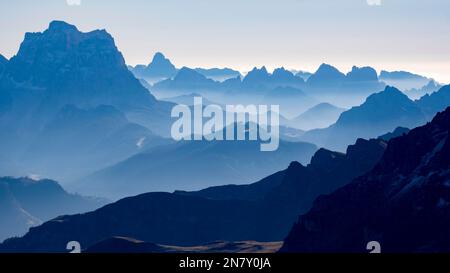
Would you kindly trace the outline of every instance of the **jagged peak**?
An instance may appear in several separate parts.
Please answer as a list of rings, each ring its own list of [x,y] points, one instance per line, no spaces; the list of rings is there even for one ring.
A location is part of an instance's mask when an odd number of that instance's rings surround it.
[[[383,99],[383,100],[387,97],[392,98],[396,98],[401,100],[413,102],[408,98],[409,97],[398,89],[392,86],[386,86],[384,90],[380,92],[370,95],[367,99],[365,103],[376,101]]]
[[[322,71],[329,71],[338,72],[342,74],[342,72],[341,72],[335,67],[331,65],[326,63],[322,63],[319,67],[317,71],[316,72],[316,73]]]
[[[164,54],[160,52],[156,52],[153,57],[151,62],[150,65],[155,64],[166,63],[172,65],[169,59],[165,57],[165,55]]]

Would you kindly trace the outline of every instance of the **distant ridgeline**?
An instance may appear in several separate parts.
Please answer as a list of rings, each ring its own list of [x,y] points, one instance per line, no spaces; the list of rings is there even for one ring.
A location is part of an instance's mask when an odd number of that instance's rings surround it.
[[[21,177],[52,177],[74,192],[122,200],[93,211],[105,202],[68,193],[52,180],[0,178],[0,239],[27,234],[20,238],[7,239],[0,247],[1,252],[66,252],[67,241],[79,241],[85,251],[144,242],[142,250],[157,249],[171,251],[178,246],[189,247],[215,241],[246,241],[243,245],[257,247],[248,241],[284,241],[282,252],[365,252],[368,241],[378,241],[385,252],[450,252],[449,222],[449,144],[450,86],[442,86],[431,79],[406,72],[377,72],[371,67],[354,67],[347,75],[327,64],[321,65],[315,73],[294,73],[281,67],[269,73],[265,67],[254,69],[244,76],[231,69],[177,68],[159,52],[148,66],[127,67],[111,36],[104,30],[82,33],[75,26],[54,20],[44,32],[26,34],[17,54],[9,60],[0,55],[0,174]],[[192,122],[197,114],[209,110],[208,105],[215,104],[224,116],[223,105],[279,105],[279,112],[268,108],[257,113],[264,117],[278,116],[279,130],[276,136],[260,130],[271,125],[249,116],[249,122],[226,122],[210,133],[222,134],[231,126],[241,126],[240,137],[250,134],[247,126],[274,137],[277,149],[269,153],[261,153],[260,143],[252,141],[209,141],[202,128],[200,137],[194,127],[179,135],[197,140],[172,140],[172,108],[190,101],[181,109],[190,113],[184,121]],[[205,104],[199,107],[195,100],[199,95]]]

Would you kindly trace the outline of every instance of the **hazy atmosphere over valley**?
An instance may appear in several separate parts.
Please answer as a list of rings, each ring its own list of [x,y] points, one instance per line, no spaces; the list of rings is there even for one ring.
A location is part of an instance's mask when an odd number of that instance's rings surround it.
[[[0,253],[43,252],[69,252],[67,243],[74,242],[81,252],[210,253],[214,252],[243,253],[368,252],[368,242],[374,242],[386,252],[450,252],[450,46],[450,2],[442,0],[422,1],[390,0],[215,1],[187,0],[154,1],[58,0],[30,1],[0,2],[0,9],[7,12],[0,19],[0,238]]]

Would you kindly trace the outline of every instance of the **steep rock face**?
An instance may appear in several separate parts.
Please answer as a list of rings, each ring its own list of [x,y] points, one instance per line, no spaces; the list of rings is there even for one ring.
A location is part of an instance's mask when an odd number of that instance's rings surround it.
[[[6,62],[0,60],[5,71],[0,74],[0,149],[7,160],[0,161],[0,171],[4,171],[9,175],[22,176],[42,170],[41,166],[47,161],[47,169],[54,169],[52,173],[38,173],[61,179],[58,168],[51,164],[56,152],[61,159],[67,156],[59,147],[72,148],[81,143],[72,136],[92,135],[87,126],[83,126],[81,120],[90,123],[105,119],[109,121],[114,120],[130,129],[130,133],[107,130],[102,131],[101,124],[95,129],[100,140],[106,137],[114,144],[127,143],[130,149],[126,151],[119,147],[120,152],[115,155],[103,150],[101,156],[112,159],[109,163],[114,163],[130,156],[139,150],[134,145],[142,138],[148,138],[149,128],[158,135],[170,135],[170,115],[171,102],[158,102],[128,70],[122,55],[118,50],[112,37],[103,29],[85,33],[78,30],[75,26],[59,21],[53,21],[44,32],[26,34],[17,55]],[[66,121],[79,120],[78,125],[70,128],[64,124],[63,117]],[[74,163],[71,167],[78,173],[84,167]],[[57,133],[53,126],[59,118],[61,128]],[[35,147],[46,137],[46,147]],[[86,146],[77,146],[79,152],[89,150]],[[96,111],[91,109],[107,109],[108,107],[114,111]],[[90,150],[80,157],[87,157],[94,151]],[[58,134],[58,139],[50,140],[53,133]],[[85,119],[85,112],[91,112],[90,119]],[[92,168],[98,162],[88,162]],[[64,111],[68,109],[78,109],[79,111]],[[37,150],[41,153],[30,153]],[[32,158],[36,160],[29,164]]]
[[[18,53],[7,64],[7,74],[16,84],[45,89],[46,104],[54,103],[55,108],[69,103],[84,106],[95,106],[99,104],[108,104],[123,108],[139,106],[149,106],[155,103],[155,99],[148,92],[133,76],[128,70],[121,54],[115,46],[113,38],[104,30],[98,30],[86,33],[80,32],[75,26],[59,21],[52,21],[47,30],[41,33],[27,33]]]
[[[331,194],[317,199],[312,209],[306,214],[300,217],[298,223],[294,226],[286,240],[282,251],[291,252],[366,252],[366,244],[370,241],[380,241],[383,252],[450,252],[450,237],[448,231],[450,227],[450,193],[448,186],[450,179],[450,140],[449,136],[450,124],[450,107],[444,112],[438,114],[431,123],[413,130],[407,134],[391,140],[382,158],[373,170]]]

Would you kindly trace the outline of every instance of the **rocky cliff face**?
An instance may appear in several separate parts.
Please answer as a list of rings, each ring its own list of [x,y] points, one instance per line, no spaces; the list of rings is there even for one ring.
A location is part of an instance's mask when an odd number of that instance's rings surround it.
[[[7,65],[7,74],[16,84],[45,90],[43,95],[48,103],[53,103],[57,106],[68,104],[73,104],[92,107],[101,104],[108,104],[123,108],[138,106],[150,106],[156,101],[140,84],[127,69],[123,57],[116,47],[113,38],[104,30],[98,30],[86,33],[80,32],[75,26],[59,21],[50,22],[49,28],[41,33],[27,33],[16,56],[11,59]]]
[[[285,241],[282,251],[289,252],[366,252],[366,246],[369,241],[380,241],[383,252],[450,252],[450,192],[448,186],[450,182],[450,141],[449,137],[450,123],[450,107],[443,112],[438,114],[431,123],[413,130],[407,134],[391,140],[381,160],[373,170],[362,176],[330,195],[317,199],[312,209],[306,214],[301,216]]]

